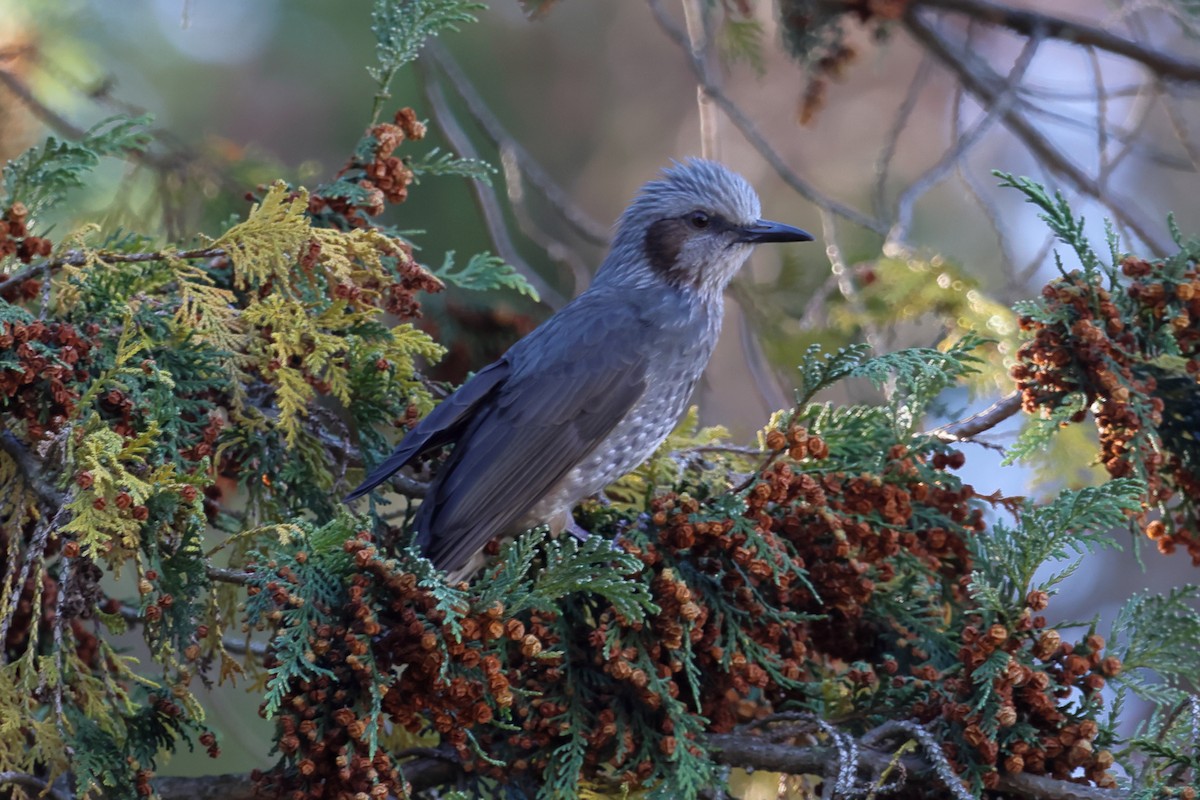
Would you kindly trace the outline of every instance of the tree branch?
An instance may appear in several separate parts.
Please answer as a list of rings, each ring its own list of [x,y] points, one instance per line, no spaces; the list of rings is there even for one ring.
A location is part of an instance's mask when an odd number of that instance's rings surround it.
[[[209,566],[206,571],[208,579],[218,582],[228,583],[238,585],[247,585],[254,576],[251,572]]]
[[[445,49],[434,40],[426,46],[425,53],[437,66],[483,131],[502,153],[507,151],[513,154],[523,175],[543,194],[580,236],[593,244],[603,247],[608,245],[610,237],[608,227],[595,220],[575,204],[570,195],[562,189],[520,143],[511,136],[496,117],[457,63]]]
[[[7,784],[20,787],[31,792],[37,793],[40,797],[45,797],[51,800],[67,800],[63,794],[51,787],[49,783],[32,775],[11,771],[0,772],[0,786]]]
[[[962,420],[956,421],[932,430],[927,434],[947,442],[963,442],[980,433],[995,427],[1021,410],[1021,394],[1015,391],[994,403],[986,409]]]
[[[958,785],[946,787],[951,795],[968,796],[956,776],[944,776],[930,760],[929,747],[937,743],[920,735],[921,729],[913,723],[888,723],[853,741],[826,723],[822,726],[844,737],[843,745],[853,742],[854,763],[847,765],[846,775],[856,771],[875,781],[889,771],[898,769],[907,781],[942,782],[948,777]],[[715,761],[737,768],[775,772],[791,775],[825,775],[847,755],[847,750],[825,744],[796,744],[771,735],[761,735],[744,730],[726,734],[709,734],[706,743]],[[252,800],[253,783],[248,774],[191,777],[166,777],[153,780],[154,787],[164,800]],[[1124,795],[1115,791],[1042,776],[1021,773],[1002,775],[998,789],[1010,797],[1032,800],[1119,800]],[[415,792],[452,783],[464,774],[461,765],[454,759],[424,748],[415,748],[396,756],[411,755],[415,757],[400,764],[403,774]],[[909,754],[896,759],[897,740],[920,739],[925,755]],[[794,723],[774,732],[795,738],[798,732]],[[814,724],[806,718],[795,720],[804,728]],[[774,719],[786,723],[792,718],[778,714]]]
[[[896,221],[888,235],[888,242],[895,244],[906,240],[911,224],[916,201],[955,169],[969,150],[975,146],[998,119],[1010,109],[1017,99],[1019,87],[1030,64],[1042,41],[1042,34],[1035,30],[1026,43],[1005,81],[1004,85],[995,101],[989,105],[983,118],[974,124],[971,129],[958,136],[950,150],[936,163],[906,187],[897,201]]]
[[[66,500],[63,494],[41,477],[41,471],[37,462],[20,440],[9,431],[0,431],[0,449],[7,453],[16,463],[18,471],[22,473],[39,500],[48,508],[56,512],[65,504]]]
[[[0,294],[12,287],[43,271],[56,269],[63,266],[83,266],[91,260],[97,260],[108,263],[138,263],[170,259],[177,260],[188,260],[214,258],[227,255],[223,248],[203,248],[191,250],[165,250],[146,252],[124,253],[97,251],[91,253],[81,250],[69,250],[57,257],[30,264],[0,281]]]
[[[1173,57],[1163,48],[1149,49],[1134,41],[1101,28],[1036,11],[1020,9],[990,0],[919,0],[915,5],[946,10],[970,16],[992,24],[1005,27],[1024,36],[1030,36],[1039,31],[1046,36],[1076,44],[1090,46],[1127,58],[1143,65],[1161,77],[1181,81],[1200,82],[1200,63]]]

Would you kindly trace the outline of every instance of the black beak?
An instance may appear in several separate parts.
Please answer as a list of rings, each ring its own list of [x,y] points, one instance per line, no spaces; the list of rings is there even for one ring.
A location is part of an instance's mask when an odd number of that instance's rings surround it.
[[[765,220],[759,220],[752,225],[742,229],[738,242],[755,244],[768,243],[813,241],[813,236],[804,230],[781,223]]]

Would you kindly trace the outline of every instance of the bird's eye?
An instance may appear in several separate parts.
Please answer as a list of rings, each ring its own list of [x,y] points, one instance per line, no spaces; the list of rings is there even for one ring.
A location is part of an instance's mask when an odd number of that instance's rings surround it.
[[[702,211],[695,211],[688,215],[687,220],[690,226],[698,230],[702,230],[708,227],[711,221],[710,216]]]

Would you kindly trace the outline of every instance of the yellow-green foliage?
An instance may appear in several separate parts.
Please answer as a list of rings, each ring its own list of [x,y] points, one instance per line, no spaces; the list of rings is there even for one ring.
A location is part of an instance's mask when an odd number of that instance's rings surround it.
[[[8,526],[14,529],[18,529],[34,518],[37,508],[31,488],[15,461],[6,453],[0,450],[0,486],[4,487],[4,491],[0,493],[0,525]]]
[[[249,292],[267,292],[260,300],[254,293],[233,325],[222,305],[223,295],[197,289],[191,296],[190,317],[208,318],[225,330],[245,329],[247,364],[256,367],[277,390],[278,424],[291,447],[297,444],[301,423],[316,395],[313,382],[327,383],[329,392],[343,403],[350,403],[349,357],[362,338],[352,332],[384,313],[372,301],[377,300],[383,287],[395,281],[382,261],[385,257],[408,258],[389,237],[375,230],[356,229],[350,232],[314,227],[306,213],[309,198],[305,190],[290,191],[283,183],[275,183],[242,223],[235,225],[213,243],[227,252],[234,268],[234,286]],[[416,356],[437,360],[445,351],[423,332],[407,324],[394,329],[389,342],[376,344],[377,356],[396,364],[400,376],[412,375]],[[423,387],[413,380],[404,387],[417,395],[420,406],[431,402]]]
[[[306,212],[310,197],[305,189],[292,190],[283,182],[275,182],[261,202],[252,207],[245,221],[232,227],[212,244],[227,253],[234,266],[234,286],[239,289],[259,289],[269,285],[271,292],[294,296],[307,288],[321,288],[327,293],[339,285],[355,285],[361,292],[350,296],[351,304],[359,308],[368,308],[370,300],[378,297],[380,288],[393,281],[382,262],[384,256],[404,257],[394,240],[374,229],[355,229],[349,232],[313,226]],[[301,248],[308,248],[312,258],[305,258]],[[298,257],[303,268],[295,269]]]
[[[85,434],[69,456],[89,477],[90,486],[86,489],[78,487],[67,506],[71,518],[59,531],[73,537],[89,558],[105,557],[116,567],[139,547],[142,524],[131,514],[132,507],[143,505],[154,492],[172,489],[175,473],[174,464],[166,463],[148,471],[137,469],[146,466],[145,452],[159,433],[153,425],[134,439],[127,439],[106,427],[99,427]],[[117,501],[120,494],[128,495],[129,500]]]
[[[176,325],[201,341],[232,354],[240,352],[245,346],[246,339],[243,322],[235,305],[237,298],[232,291],[215,285],[211,277],[192,263],[174,258],[172,263],[178,283],[180,303],[174,317]]]

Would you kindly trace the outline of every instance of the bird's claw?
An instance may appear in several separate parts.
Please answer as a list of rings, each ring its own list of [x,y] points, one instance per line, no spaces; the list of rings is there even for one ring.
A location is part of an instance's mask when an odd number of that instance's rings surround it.
[[[582,543],[588,540],[593,534],[581,526],[572,518],[566,525],[563,530],[568,533]],[[608,541],[610,548],[615,552],[624,552],[615,539]]]

